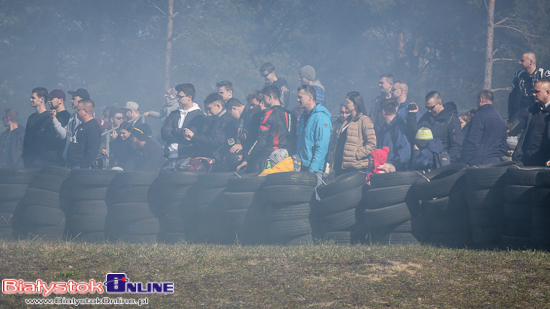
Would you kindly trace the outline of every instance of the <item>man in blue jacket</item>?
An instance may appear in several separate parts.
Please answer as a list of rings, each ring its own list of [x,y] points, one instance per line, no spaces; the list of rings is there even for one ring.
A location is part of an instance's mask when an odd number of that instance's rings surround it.
[[[302,170],[308,171],[317,174],[318,178],[317,185],[320,185],[322,174],[325,164],[325,159],[328,152],[331,130],[332,126],[331,121],[331,115],[326,108],[319,104],[316,104],[316,93],[314,87],[307,85],[303,85],[298,88],[298,102],[300,106],[304,111],[300,118],[298,128],[297,153],[300,156],[302,164]]]
[[[464,140],[461,158],[463,162],[469,165],[476,165],[499,162],[501,157],[506,155],[507,151],[507,139],[505,122],[492,106],[493,98],[493,93],[489,90],[483,90],[478,94],[477,103],[478,108],[471,120],[469,131]]]
[[[378,133],[376,131],[377,149],[381,149],[385,146],[390,148],[386,162],[394,165],[397,171],[407,170],[410,158],[411,158],[411,146],[405,134],[406,130],[406,126],[404,120],[397,116],[397,102],[392,99],[387,99],[382,101],[380,107],[380,113],[381,119],[385,122],[382,128]]]

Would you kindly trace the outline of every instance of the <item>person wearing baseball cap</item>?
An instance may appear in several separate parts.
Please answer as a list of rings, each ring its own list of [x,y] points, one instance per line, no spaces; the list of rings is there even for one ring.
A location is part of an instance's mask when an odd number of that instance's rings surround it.
[[[41,161],[41,166],[48,165],[65,166],[65,161],[62,156],[65,148],[65,139],[60,137],[52,120],[55,119],[63,126],[67,125],[71,116],[65,107],[65,93],[59,89],[54,89],[49,94],[45,94],[49,108],[50,122],[45,126],[44,131],[45,135],[41,142],[42,146],[40,161]]]
[[[54,127],[60,138],[66,139],[65,148],[63,153],[63,157],[66,161],[67,157],[67,150],[71,142],[71,138],[75,135],[76,129],[81,123],[81,121],[78,117],[76,111],[70,118],[68,122],[64,125],[57,119],[57,115],[52,115],[52,119]],[[75,91],[67,91],[72,96],[71,100],[72,108],[76,110],[78,106],[79,100],[91,100],[90,96],[87,90],[82,88],[80,88]]]
[[[141,114],[138,103],[137,103],[133,101],[128,101],[123,107],[119,107],[126,113],[124,114],[126,117],[128,122],[132,123],[136,123],[138,120],[138,118]],[[156,118],[160,118],[160,116],[161,116],[159,112],[152,111],[148,111],[148,112],[143,113],[145,117],[151,116]],[[143,124],[144,120],[142,120]]]
[[[149,137],[152,133],[151,129],[146,123],[139,123],[131,131],[131,140],[132,146],[136,151],[136,152],[132,159],[133,163],[133,169],[131,164],[127,165],[127,170],[144,171],[159,172],[166,160],[163,149],[154,141]]]

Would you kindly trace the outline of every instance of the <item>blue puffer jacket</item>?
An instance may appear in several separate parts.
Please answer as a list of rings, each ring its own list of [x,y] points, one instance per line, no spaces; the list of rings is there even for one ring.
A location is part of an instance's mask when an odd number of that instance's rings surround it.
[[[302,166],[309,167],[309,172],[315,172],[324,170],[325,160],[328,151],[332,126],[331,121],[331,115],[326,108],[319,104],[311,110],[309,116],[304,112],[299,119],[298,132],[297,151],[302,161]]]
[[[434,154],[438,155],[444,153],[444,148],[442,143],[440,139],[431,139],[426,145],[426,146],[421,149],[415,149],[413,155],[413,170],[430,170],[435,169],[437,164],[434,161]],[[450,163],[449,160],[447,160],[447,163]]]

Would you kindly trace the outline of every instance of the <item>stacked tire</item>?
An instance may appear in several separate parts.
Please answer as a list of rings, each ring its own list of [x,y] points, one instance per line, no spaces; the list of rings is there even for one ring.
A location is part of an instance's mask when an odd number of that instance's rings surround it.
[[[227,187],[229,179],[236,177],[234,173],[224,172],[220,173],[216,173],[200,174],[197,182],[193,189],[193,194],[190,200],[185,201],[183,213],[182,215],[185,222],[186,230],[191,236],[192,241],[198,242],[224,244],[228,244],[235,240],[235,235],[225,226],[223,193]]]
[[[155,215],[159,218],[160,228],[159,241],[172,244],[179,242],[186,241],[185,228],[184,222],[180,215],[181,204],[188,193],[193,184],[197,183],[199,173],[195,172],[181,171],[161,171],[158,178],[154,181],[149,190],[148,196],[149,204]]]
[[[359,241],[356,216],[357,209],[362,200],[366,176],[365,173],[356,172],[341,175],[318,187],[317,192],[321,200],[314,203],[314,212],[323,239],[333,241],[337,244],[341,244],[348,245]]]
[[[309,217],[311,212],[311,202],[315,197],[315,187],[317,183],[317,175],[307,172],[283,172],[267,175],[262,190],[262,197],[266,216],[269,223],[269,235],[272,241],[277,244],[288,245],[301,245],[313,243],[312,228]]]
[[[71,189],[70,192],[70,203],[65,210],[67,221],[67,227],[70,239],[77,239],[89,242],[101,242],[105,240],[105,226],[108,210],[106,200],[108,187],[115,176],[119,173],[118,171],[97,169],[72,169],[69,180]]]
[[[506,222],[504,214],[504,193],[506,184],[507,170],[514,167],[520,163],[516,162],[498,162],[498,163],[476,166],[468,168],[466,172],[467,186],[466,195],[472,232],[474,247],[481,249],[488,248],[493,248],[498,246],[506,229]]]
[[[225,224],[230,233],[234,235],[239,242],[246,245],[263,244],[267,242],[265,211],[261,199],[261,189],[266,177],[258,177],[252,174],[246,174],[239,177],[229,179],[226,191],[222,192],[222,199],[225,205]]]
[[[386,244],[418,244],[422,237],[422,227],[419,223],[418,214],[418,202],[412,193],[412,185],[417,179],[419,174],[416,172],[409,171],[405,172],[400,172],[377,174],[372,174],[370,178],[370,189],[366,191],[365,204],[366,209],[363,213],[363,218],[367,232],[367,242],[376,242]]]
[[[113,179],[107,191],[107,201],[108,211],[106,221],[106,225],[105,236],[107,240],[112,241],[120,240],[125,242],[134,243],[147,243],[156,242],[160,229],[159,220],[155,216],[151,210],[148,203],[148,191],[153,181],[158,177],[158,173],[150,172],[133,171],[118,173]]]
[[[64,211],[62,209],[62,196],[61,192],[66,192],[66,181],[70,174],[70,170],[65,168],[53,166],[47,166],[40,169],[28,186],[22,201],[17,207],[14,213],[14,237],[18,238],[22,237],[39,238],[46,240],[55,240],[63,237],[65,233],[65,226],[66,220]]]
[[[32,180],[34,176],[38,171],[37,169],[20,169],[2,168],[0,171],[0,239],[12,239],[14,217],[14,213],[18,205],[25,194],[28,185]]]
[[[550,169],[545,168],[538,171],[535,181],[535,186],[532,190],[531,195],[532,214],[531,229],[531,234],[532,244],[537,248],[541,248],[546,250],[550,249]]]
[[[461,247],[469,244],[469,238],[470,234],[469,225],[469,219],[466,205],[462,191],[465,185],[465,164],[454,163],[450,165],[435,169],[425,174],[419,176],[412,187],[417,197],[421,202],[421,216],[428,225],[428,233],[427,242],[436,245],[455,247]]]

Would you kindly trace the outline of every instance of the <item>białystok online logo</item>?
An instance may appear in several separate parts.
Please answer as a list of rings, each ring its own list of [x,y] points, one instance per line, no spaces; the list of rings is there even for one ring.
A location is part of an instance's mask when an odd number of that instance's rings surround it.
[[[129,278],[123,273],[108,273],[105,282],[97,282],[92,279],[87,282],[76,282],[72,280],[65,282],[52,282],[48,284],[39,279],[34,282],[28,282],[23,280],[7,279],[2,279],[2,292],[5,294],[41,294],[48,297],[51,293],[58,294],[63,294],[68,293],[72,294],[103,293],[174,293],[174,282],[147,282],[145,285],[140,282],[130,282]]]

